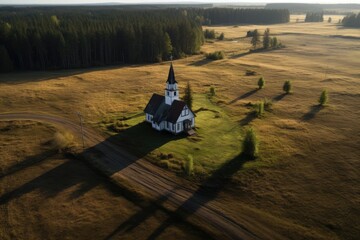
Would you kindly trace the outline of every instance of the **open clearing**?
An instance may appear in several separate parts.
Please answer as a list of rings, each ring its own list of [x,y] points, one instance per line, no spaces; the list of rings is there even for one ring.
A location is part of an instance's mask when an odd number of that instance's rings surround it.
[[[243,128],[251,124],[259,135],[261,156],[257,161],[245,163],[238,171],[227,177],[229,181],[217,195],[217,199],[224,203],[224,212],[235,218],[251,208],[256,219],[271,224],[272,228],[288,238],[356,239],[360,233],[360,111],[360,30],[348,29],[325,23],[295,23],[293,15],[291,23],[266,26],[247,25],[243,26],[209,27],[225,34],[225,41],[206,42],[202,49],[205,53],[221,49],[227,54],[227,59],[210,62],[200,55],[174,61],[174,69],[182,93],[187,81],[191,83],[195,95],[194,110],[207,109],[197,113],[198,137],[191,139],[166,135],[152,131],[150,127],[141,123],[143,117],[139,115],[153,92],[162,94],[168,71],[169,63],[84,70],[20,73],[0,75],[0,112],[32,111],[63,116],[77,121],[75,111],[82,111],[87,125],[109,132],[106,126],[115,118],[136,116],[123,121],[129,127],[115,136],[127,148],[155,162],[160,153],[174,155],[170,160],[173,171],[180,171],[182,162],[188,154],[193,154],[197,171],[205,178],[211,176],[219,166],[239,155]],[[7,209],[15,213],[5,222],[17,230],[10,235],[21,238],[23,233],[31,231],[35,237],[56,238],[56,234],[69,234],[68,238],[78,238],[103,233],[115,228],[139,207],[120,194],[108,189],[104,180],[77,160],[70,160],[56,154],[42,162],[21,172],[2,178],[0,184],[10,184],[11,188],[1,188],[2,200],[5,193],[25,185],[25,194],[8,202]],[[35,132],[31,141],[20,139],[20,131],[13,140],[16,150],[7,145],[8,139],[2,139],[2,168],[6,169],[22,159],[38,154],[42,156],[47,147],[40,144],[50,137],[51,127],[34,125],[28,132],[22,131],[25,137]],[[248,53],[250,39],[244,37],[247,31],[257,28],[261,31],[270,26],[271,32],[287,47],[280,50],[257,53]],[[28,181],[46,185],[47,173],[64,165],[76,170],[75,180],[44,188],[26,185]],[[260,120],[251,118],[248,102],[254,103],[264,98],[273,99],[273,110]],[[330,105],[322,109],[316,106],[320,91],[325,88],[330,92]],[[293,80],[294,94],[282,95],[282,85],[285,80]],[[181,237],[187,237],[189,225],[173,229]],[[265,76],[266,84],[264,89],[256,91],[259,76]],[[215,86],[218,95],[210,100],[207,95],[210,86]],[[247,69],[257,71],[257,76],[244,76]],[[33,214],[26,219],[24,211],[31,205]],[[75,226],[66,221],[66,217],[80,220]],[[68,199],[78,191],[82,192],[80,198]],[[141,235],[141,229],[128,234],[133,238],[135,233]],[[94,225],[105,228],[100,231],[95,231]],[[114,207],[114,202],[128,207]],[[98,221],[107,221],[107,225],[101,225]],[[31,221],[34,225],[27,224],[23,221]]]

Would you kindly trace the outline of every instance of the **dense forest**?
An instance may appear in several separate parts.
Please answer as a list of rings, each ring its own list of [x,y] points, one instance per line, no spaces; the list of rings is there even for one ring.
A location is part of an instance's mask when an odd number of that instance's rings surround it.
[[[284,9],[273,9],[269,10],[261,9],[242,9],[220,8],[210,8],[208,9],[201,9],[197,11],[197,15],[204,17],[205,21],[205,24],[210,24],[214,25],[223,24],[272,24],[289,22],[290,18],[290,14],[288,10]]]
[[[207,23],[218,24],[265,23],[269,24],[289,21],[289,12],[285,10],[239,9],[228,9],[224,8],[204,9],[191,8],[139,10],[104,7],[31,7],[24,8],[3,7],[0,11],[0,72],[5,72],[13,70],[38,70],[61,69],[120,64],[151,62],[156,62],[166,60],[172,55],[177,58],[199,52],[204,40],[202,24]]]
[[[359,12],[356,16],[356,14],[352,14],[345,17],[344,18],[342,21],[343,26],[347,27],[360,28],[360,14]]]
[[[360,4],[350,4],[346,3],[342,4],[317,4],[297,3],[270,3],[266,4],[265,9],[287,9],[292,13],[298,13],[319,12],[323,12],[327,14],[332,13],[342,13],[351,12],[355,10],[360,10]]]
[[[21,70],[29,70],[34,69],[39,70],[84,67],[124,63],[151,62],[169,59],[170,54],[174,54],[176,58],[184,54],[192,54],[198,51],[203,41],[203,34],[201,25],[185,16],[182,11],[175,10],[129,11],[57,11],[23,12],[19,14],[0,13],[0,55],[1,59],[0,68],[4,72],[10,69]]]
[[[305,18],[305,22],[323,22],[324,20],[323,16],[325,15],[321,12],[315,12],[313,13],[307,13]]]

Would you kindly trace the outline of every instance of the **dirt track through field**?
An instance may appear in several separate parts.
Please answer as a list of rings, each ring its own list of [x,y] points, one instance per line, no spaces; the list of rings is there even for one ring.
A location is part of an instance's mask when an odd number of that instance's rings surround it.
[[[199,218],[201,222],[216,231],[217,237],[229,239],[255,239],[262,238],[281,239],[284,238],[254,219],[250,214],[242,213],[236,221],[223,213],[221,204],[206,194],[208,190],[204,190],[204,186],[196,187],[191,183],[150,163],[143,159],[140,159],[126,152],[114,143],[110,142],[94,131],[84,127],[84,137],[88,148],[84,152],[84,156],[96,155],[98,157],[96,165],[101,171],[107,170],[105,173],[115,181],[119,177],[126,180],[136,187],[140,187],[146,190],[147,194],[154,198],[164,206],[180,214],[184,219],[193,215]],[[70,131],[76,135],[80,135],[80,127],[75,123],[65,119],[56,116],[28,113],[10,113],[8,114],[0,114],[0,121],[19,120],[29,120],[45,122],[57,125]],[[171,222],[171,218],[161,226],[150,236],[155,239]],[[257,235],[251,230],[256,229]],[[116,232],[111,236],[115,236]]]

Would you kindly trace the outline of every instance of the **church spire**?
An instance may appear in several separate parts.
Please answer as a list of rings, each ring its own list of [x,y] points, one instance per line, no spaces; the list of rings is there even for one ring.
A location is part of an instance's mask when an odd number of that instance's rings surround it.
[[[167,82],[167,83],[172,84],[178,83],[177,82],[175,79],[175,75],[172,63],[171,64],[169,71]]]

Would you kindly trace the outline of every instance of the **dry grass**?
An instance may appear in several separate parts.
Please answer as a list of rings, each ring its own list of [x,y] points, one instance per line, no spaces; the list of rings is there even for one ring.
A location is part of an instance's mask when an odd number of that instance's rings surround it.
[[[100,175],[78,159],[64,157],[51,144],[54,134],[58,130],[53,127],[39,123],[15,121],[11,122],[0,122],[0,149],[1,155],[0,170],[0,239],[4,240],[17,239],[105,239],[114,233],[112,239],[145,239],[159,226],[169,218],[169,214],[155,205],[137,198],[133,194],[110,183],[108,179]],[[200,232],[188,224],[180,221],[174,224],[159,237],[165,240],[174,237],[178,239],[200,239],[206,237]]]
[[[210,27],[218,32],[224,32],[227,40],[207,43],[203,46],[203,52],[225,51],[227,59],[212,62],[199,55],[180,60],[174,62],[175,71],[181,90],[189,80],[199,99],[208,92],[209,86],[216,86],[216,97],[220,107],[234,123],[251,125],[256,129],[260,142],[261,161],[249,162],[244,165],[249,171],[241,171],[233,176],[233,182],[218,197],[226,203],[224,211],[236,218],[243,209],[250,209],[257,218],[267,223],[289,238],[355,239],[360,233],[359,185],[360,154],[360,124],[359,110],[360,102],[360,49],[359,44],[360,32],[356,29],[337,27],[335,15],[332,23],[296,23],[293,15],[291,23],[266,26]],[[0,92],[0,111],[39,111],[66,116],[77,121],[75,111],[82,111],[88,124],[96,124],[107,116],[118,116],[136,114],[141,112],[153,92],[162,93],[166,79],[169,63],[79,71],[37,72],[1,75]],[[262,32],[268,27],[286,47],[279,50],[248,54],[250,39],[244,38],[246,31],[256,28]],[[273,111],[264,118],[249,121],[247,104],[266,98],[274,100]],[[330,91],[331,105],[323,109],[316,106],[319,94],[325,88]],[[292,80],[294,94],[282,96],[282,86],[285,80]],[[261,74],[268,81],[264,90],[252,91],[257,88],[257,80]],[[255,70],[258,75],[245,77],[246,70]]]

